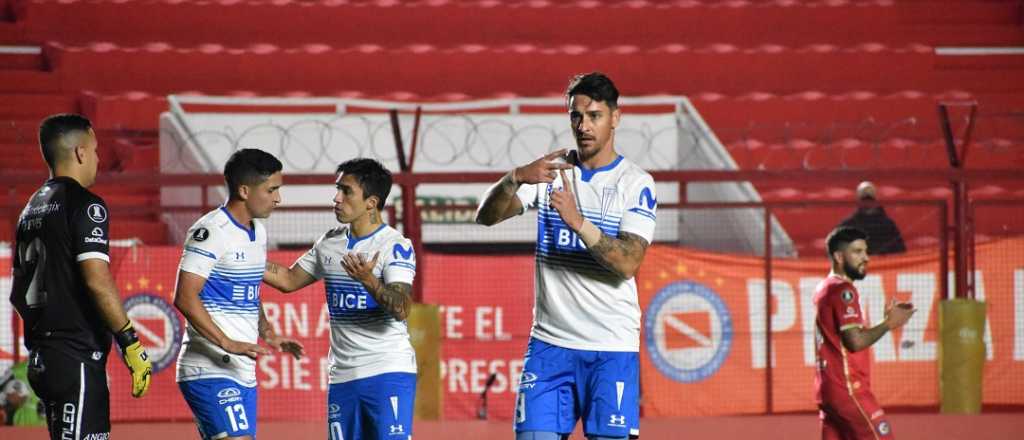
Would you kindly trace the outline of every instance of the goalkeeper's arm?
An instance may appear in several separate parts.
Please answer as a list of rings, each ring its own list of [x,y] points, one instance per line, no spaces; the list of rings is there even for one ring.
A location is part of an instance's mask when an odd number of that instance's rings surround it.
[[[105,260],[92,258],[84,260],[79,263],[84,280],[102,318],[110,331],[114,334],[122,353],[122,357],[132,376],[132,396],[137,397],[142,397],[148,389],[151,377],[151,365],[145,350],[139,341],[122,305],[117,289],[109,269],[109,265]]]

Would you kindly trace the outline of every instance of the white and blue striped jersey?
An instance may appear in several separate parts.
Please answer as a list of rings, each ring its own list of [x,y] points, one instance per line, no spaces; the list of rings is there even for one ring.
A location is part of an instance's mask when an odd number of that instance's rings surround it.
[[[330,383],[335,384],[374,376],[385,373],[401,372],[416,373],[415,353],[409,340],[407,322],[397,320],[380,306],[360,282],[350,277],[341,264],[342,256],[355,252],[368,261],[380,254],[372,273],[386,284],[397,282],[412,284],[416,273],[416,263],[412,243],[399,232],[387,225],[382,225],[366,237],[352,237],[349,227],[341,227],[327,232],[297,262],[299,267],[317,279],[323,279],[331,324]]]
[[[231,339],[249,343],[257,343],[260,305],[260,287],[266,264],[267,233],[260,219],[253,219],[251,227],[239,224],[223,206],[202,216],[189,230],[179,267],[180,271],[190,272],[207,279],[199,296],[202,303],[216,325]],[[255,360],[243,355],[230,355],[228,363],[223,362],[225,351],[201,335],[188,323],[177,363],[177,381],[181,382],[201,379],[222,378],[233,380],[244,386],[251,387],[256,385]]]
[[[524,209],[535,206],[539,207],[536,255],[534,319],[531,336],[560,347],[582,350],[609,351],[639,351],[640,310],[635,279],[624,280],[595,260],[579,237],[564,223],[556,210],[549,205],[550,191],[563,185],[559,176],[552,184],[522,185],[517,193]],[[565,174],[576,182],[574,186],[580,212],[604,233],[616,238],[621,230],[635,234],[650,242],[654,236],[657,204],[654,181],[650,174],[619,155],[611,164],[592,170],[577,166]]]

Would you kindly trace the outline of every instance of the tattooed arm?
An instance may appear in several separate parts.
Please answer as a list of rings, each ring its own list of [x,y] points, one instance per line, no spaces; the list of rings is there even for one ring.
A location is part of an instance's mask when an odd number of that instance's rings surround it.
[[[602,233],[595,244],[587,246],[591,255],[605,267],[626,279],[630,279],[635,276],[643,260],[648,245],[647,241],[638,235],[632,233],[620,231],[618,238],[613,238],[606,234]]]
[[[401,321],[406,320],[409,314],[412,302],[411,293],[412,287],[410,284],[399,282],[385,283],[378,281],[375,289],[367,288],[368,291],[373,297],[380,307],[392,315],[396,320]]]
[[[412,288],[411,284],[399,282],[385,283],[373,274],[373,270],[380,256],[379,251],[369,262],[358,254],[350,253],[343,256],[341,264],[344,270],[354,279],[361,283],[382,309],[388,312],[397,320],[401,321],[406,319],[409,313],[412,300],[410,292]]]
[[[273,262],[267,261],[263,278],[263,281],[283,293],[289,293],[302,288],[316,281],[315,278],[299,266],[297,261],[291,268],[286,268]]]
[[[585,243],[589,251],[604,267],[626,279],[630,279],[635,276],[642,262],[649,243],[641,236],[628,232],[620,231],[616,239],[604,233],[581,214],[577,206],[573,189],[569,186],[563,185],[563,187],[552,190],[550,194],[550,204],[559,214],[565,224],[579,235],[580,239]],[[564,173],[560,171],[562,182],[569,182]]]

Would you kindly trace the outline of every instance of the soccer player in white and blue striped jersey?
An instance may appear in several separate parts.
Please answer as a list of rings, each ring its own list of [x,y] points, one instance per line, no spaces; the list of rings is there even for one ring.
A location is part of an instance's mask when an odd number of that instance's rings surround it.
[[[256,430],[256,357],[270,352],[258,344],[258,338],[277,350],[288,352],[298,359],[303,353],[302,345],[294,340],[276,335],[263,313],[260,295],[260,285],[266,262],[267,235],[261,219],[267,218],[280,201],[279,189],[282,185],[282,163],[269,153],[254,149],[240,149],[226,162],[224,174],[230,198],[225,204],[201,217],[189,230],[180,264],[175,291],[175,305],[188,321],[177,363],[177,383],[193,414],[202,439],[254,439]]]
[[[578,149],[570,154],[561,149],[509,173],[488,191],[477,212],[477,223],[492,225],[523,213],[530,205],[539,207],[536,255],[534,320],[517,396],[514,426],[517,440],[566,440],[579,419],[588,439],[622,439],[639,436],[639,348],[640,310],[634,277],[654,236],[656,213],[655,185],[652,176],[614,151],[614,132],[622,115],[617,105],[618,92],[610,78],[597,72],[574,77],[567,91],[568,113]]]
[[[416,271],[416,263],[412,242],[395,229],[383,223],[381,214],[392,185],[391,173],[373,159],[354,159],[341,164],[337,169],[336,191],[334,210],[337,220],[345,225],[328,231],[288,269],[271,262],[267,263],[264,281],[283,292],[292,292],[323,278],[331,325],[330,372],[327,408],[329,440],[411,440],[417,371],[415,353],[410,342],[406,320],[412,303],[410,294]]]

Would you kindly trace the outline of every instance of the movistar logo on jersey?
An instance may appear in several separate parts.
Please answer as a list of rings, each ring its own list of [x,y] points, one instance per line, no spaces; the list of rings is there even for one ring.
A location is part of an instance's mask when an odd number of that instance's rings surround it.
[[[633,212],[642,215],[651,219],[651,220],[655,220],[656,216],[653,211],[657,205],[657,201],[650,187],[645,187],[641,192],[639,197],[638,204],[636,207],[629,209],[629,212]]]
[[[393,248],[393,257],[402,259],[406,260],[410,259],[413,254],[413,250],[412,246],[406,248],[401,245],[396,243]]]

